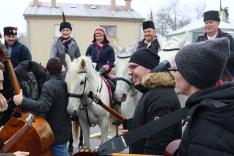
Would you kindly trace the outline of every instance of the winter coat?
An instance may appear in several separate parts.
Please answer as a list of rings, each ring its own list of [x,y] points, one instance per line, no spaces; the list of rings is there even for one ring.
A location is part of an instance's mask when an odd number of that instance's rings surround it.
[[[67,66],[65,60],[65,54],[64,45],[62,43],[60,37],[52,46],[50,54],[50,58],[55,57],[59,57],[62,62],[62,63],[66,68]],[[73,38],[72,40],[68,45],[68,52],[67,52],[71,59],[72,61],[74,58],[78,58],[80,55],[80,50],[78,46],[76,41]]]
[[[197,92],[188,98],[186,102],[186,107],[190,110],[186,117],[187,125],[186,129],[182,138],[182,140],[176,156],[234,156],[234,125],[233,127],[234,119],[234,82],[230,82],[219,88],[214,87],[209,89]]]
[[[39,114],[44,114],[45,118],[48,122],[54,134],[55,140],[55,144],[63,144],[67,142],[69,140],[70,136],[71,129],[70,120],[67,114],[66,107],[67,109],[68,102],[67,91],[67,87],[62,75],[58,75],[54,76],[51,76],[48,81],[46,81],[43,85],[42,89],[41,94],[38,100],[36,101],[32,99],[24,97],[22,103],[22,107],[24,110]]]
[[[132,125],[132,129],[135,129],[146,124],[147,123],[153,120],[157,120],[163,116],[180,109],[180,105],[179,100],[174,90],[174,81],[168,73],[164,72],[154,73],[147,74],[144,78],[142,82],[143,88],[141,91],[143,91],[143,94],[136,107],[133,118]],[[141,153],[150,154],[156,154],[158,155],[163,154],[164,150],[169,143],[174,140],[181,138],[181,123],[178,123],[145,139],[138,141],[130,146],[129,149],[130,153],[134,153],[143,154]]]
[[[17,40],[16,40],[12,47],[11,56],[10,55],[12,63],[14,68],[18,66],[22,61],[28,60],[32,60],[32,58],[31,54],[29,50],[25,45],[21,43]],[[5,41],[5,46],[8,50],[9,46]]]
[[[96,68],[97,71],[101,69],[103,65],[107,65],[106,64],[110,67],[110,70],[114,67],[115,57],[114,49],[109,44],[105,44],[102,48],[98,50],[97,44],[93,43],[90,45],[89,46],[86,51],[86,56],[90,56],[92,60],[92,62],[97,63]],[[98,52],[100,53],[98,58]]]
[[[158,51],[160,47],[160,45],[156,36],[155,38],[151,43],[151,44],[148,48],[152,50],[155,54],[158,54]],[[145,43],[145,39],[144,39],[138,42],[137,50],[138,49],[143,48],[147,48],[147,44]]]
[[[218,33],[216,37],[217,38],[227,37],[230,41],[230,56],[227,63],[227,68],[233,77],[234,75],[234,41],[233,37],[229,34],[220,30],[221,29],[218,29]],[[199,35],[196,42],[204,41],[208,40],[207,35],[207,33],[205,33],[200,35]]]

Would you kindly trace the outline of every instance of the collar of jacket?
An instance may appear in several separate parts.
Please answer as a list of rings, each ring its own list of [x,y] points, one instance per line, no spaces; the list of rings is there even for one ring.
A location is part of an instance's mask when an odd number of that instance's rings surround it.
[[[158,72],[156,73],[149,73],[145,75],[142,79],[141,84],[147,89],[149,89],[157,87],[175,87],[175,82],[171,75],[170,76],[169,72]]]
[[[216,36],[216,38],[218,38],[222,37],[228,33],[223,32],[220,28],[218,28],[218,32]],[[204,33],[203,38],[204,36],[207,40],[208,39],[207,34],[208,33]]]

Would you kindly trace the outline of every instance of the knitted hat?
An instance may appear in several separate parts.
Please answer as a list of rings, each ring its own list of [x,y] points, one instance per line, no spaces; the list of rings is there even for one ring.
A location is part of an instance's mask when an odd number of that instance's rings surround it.
[[[215,85],[216,81],[220,78],[223,73],[225,67],[229,56],[229,52],[230,42],[226,37],[222,38],[219,38],[211,40],[195,43],[186,46],[182,49],[176,54],[175,60],[177,67],[178,70],[187,81],[191,84],[201,89],[203,89],[211,87]]]
[[[220,21],[219,12],[220,11],[209,10],[211,11],[204,12],[204,21],[209,20],[218,21],[219,22]]]
[[[97,29],[96,27],[94,34],[101,34],[105,36],[106,36],[105,29],[104,29],[100,27],[98,27]]]
[[[160,57],[154,53],[148,48],[140,48],[142,49],[138,49],[135,53],[134,52],[130,58],[129,62],[132,62],[143,66],[147,68],[152,70],[155,67],[159,64]]]
[[[151,28],[155,29],[154,22],[152,21],[144,21],[142,26],[144,31],[146,29],[148,28]]]
[[[9,27],[4,27],[4,35],[17,35],[17,27],[7,26]]]
[[[54,58],[49,59],[47,63],[46,68],[50,75],[55,75],[60,74],[62,69],[62,65],[61,61],[58,57],[54,57]]]

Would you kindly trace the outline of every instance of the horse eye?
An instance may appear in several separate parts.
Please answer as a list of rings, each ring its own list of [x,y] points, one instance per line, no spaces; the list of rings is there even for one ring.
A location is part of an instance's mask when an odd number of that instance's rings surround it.
[[[82,85],[86,82],[82,81],[81,80],[80,85]]]

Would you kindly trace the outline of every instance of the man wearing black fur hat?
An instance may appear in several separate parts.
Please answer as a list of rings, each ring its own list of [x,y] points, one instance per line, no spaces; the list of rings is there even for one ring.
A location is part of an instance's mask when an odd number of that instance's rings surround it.
[[[221,86],[216,86],[216,82],[221,76],[225,68],[229,55],[229,47],[230,43],[227,38],[218,38],[220,39],[215,39],[187,45],[176,54],[174,68],[172,73],[176,82],[176,87],[181,93],[189,97],[185,105],[188,111],[184,122],[187,126],[185,130],[178,150],[176,156],[234,156],[234,125],[233,127],[234,119],[234,82],[228,82]]]
[[[146,48],[142,48],[137,50],[131,57],[129,61],[128,73],[131,77],[135,87],[143,94],[136,107],[133,118],[132,123],[132,129],[135,129],[153,120],[156,120],[167,114],[176,110],[180,109],[180,104],[177,96],[174,90],[174,81],[168,72],[164,72],[150,73],[153,68],[158,65],[159,61],[159,56],[154,54],[150,49]],[[139,141],[129,146],[129,153],[146,154],[151,154],[162,155],[168,143],[175,139],[181,138],[181,124],[179,123],[159,132],[148,138]],[[126,130],[122,130],[122,132],[126,132]]]
[[[16,27],[8,26],[9,27],[4,27],[4,38],[5,42],[4,46],[6,47],[8,51],[8,54],[11,58],[14,69],[20,62],[27,60],[31,60],[32,58],[31,54],[28,48],[23,44],[18,41],[17,36],[17,29]]]
[[[142,25],[142,26],[144,33],[144,39],[138,42],[138,46],[137,49],[142,48],[149,48],[156,54],[158,54],[158,51],[160,47],[160,45],[157,38],[154,23],[153,21],[144,21]]]
[[[227,37],[230,41],[230,56],[222,78],[222,80],[227,80],[229,81],[233,79],[234,75],[234,41],[233,37],[229,34],[225,32],[222,31],[219,27],[220,22],[219,11],[209,10],[211,11],[204,12],[204,13],[205,33],[201,35],[198,36],[197,42],[209,40],[216,38]]]

